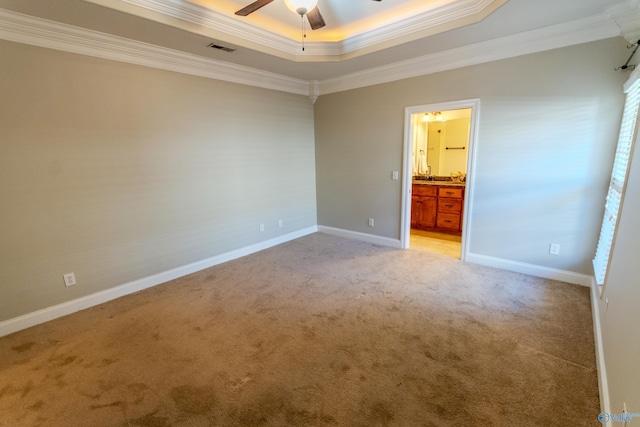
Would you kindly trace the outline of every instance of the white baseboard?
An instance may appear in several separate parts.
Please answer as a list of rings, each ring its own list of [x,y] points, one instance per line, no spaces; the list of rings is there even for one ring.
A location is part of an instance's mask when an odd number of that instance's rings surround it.
[[[393,239],[374,235],[326,226],[320,226],[319,224],[318,229],[319,232],[340,237],[367,242],[370,243],[395,248],[401,248],[401,241],[398,239]]]
[[[0,322],[0,337],[76,312],[88,308],[149,288],[186,275],[266,249],[319,231],[317,225],[281,236],[193,263],[124,284],[80,298]]]
[[[514,261],[477,254],[471,253],[465,254],[465,261],[468,262],[539,277],[556,280],[589,287],[591,286],[592,276],[568,271]],[[333,235],[340,237],[352,239],[394,248],[401,248],[401,241],[398,239],[393,239],[354,231],[319,225],[317,230],[322,233]]]
[[[472,263],[501,269],[549,279],[561,281],[588,287],[591,286],[592,276],[548,267],[525,263],[483,255],[472,253],[467,253],[465,257],[465,261]]]
[[[600,401],[601,412],[610,413],[610,399],[608,389],[608,384],[604,354],[603,341],[601,323],[599,302],[600,298],[600,290],[594,278],[591,284],[591,302],[594,333],[594,339],[596,358],[596,363]],[[612,427],[610,421],[604,425],[607,427]]]

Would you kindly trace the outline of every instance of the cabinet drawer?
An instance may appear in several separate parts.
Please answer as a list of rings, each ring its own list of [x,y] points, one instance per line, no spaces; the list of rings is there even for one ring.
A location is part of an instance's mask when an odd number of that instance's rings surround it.
[[[437,227],[445,229],[457,231],[460,227],[460,215],[450,214],[440,214],[440,212],[437,216]]]
[[[462,198],[463,193],[463,189],[461,188],[455,188],[441,187],[437,190],[439,190],[438,195],[439,197],[454,198]]]
[[[438,198],[438,212],[456,214],[460,214],[462,210],[462,199],[446,198]]]
[[[433,196],[433,197],[437,196],[437,192],[438,188],[433,186],[427,185],[413,185],[412,187],[412,191],[413,195],[418,196]]]

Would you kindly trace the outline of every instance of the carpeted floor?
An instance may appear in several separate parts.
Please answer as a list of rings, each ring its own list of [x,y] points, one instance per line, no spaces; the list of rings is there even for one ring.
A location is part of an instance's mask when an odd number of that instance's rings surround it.
[[[598,426],[599,403],[588,288],[467,264],[449,257],[412,250],[395,250],[321,234],[315,234],[0,339],[0,426],[12,426],[496,426]]]

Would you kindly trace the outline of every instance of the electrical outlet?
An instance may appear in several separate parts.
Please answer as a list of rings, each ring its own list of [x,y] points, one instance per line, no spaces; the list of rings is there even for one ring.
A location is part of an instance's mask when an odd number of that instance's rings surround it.
[[[264,232],[265,228],[264,224],[260,224],[259,226],[259,230],[260,232]]]
[[[283,228],[283,221],[281,218],[278,222],[278,226],[279,228]]]
[[[374,227],[374,220],[373,218],[369,218],[368,221],[368,226],[370,227]]]
[[[69,273],[64,275],[63,276],[64,282],[66,287],[76,285],[76,281],[74,273]]]
[[[397,171],[392,171],[392,180],[398,180],[399,178],[399,172]]]
[[[559,255],[560,249],[560,244],[556,243],[551,243],[549,250],[549,253],[552,255]]]

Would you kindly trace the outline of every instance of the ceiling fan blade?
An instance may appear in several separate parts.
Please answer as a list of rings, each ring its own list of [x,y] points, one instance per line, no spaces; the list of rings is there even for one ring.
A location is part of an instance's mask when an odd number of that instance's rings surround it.
[[[273,1],[274,0],[257,0],[249,5],[235,12],[235,15],[244,16],[246,16],[265,6]]]
[[[315,30],[323,27],[326,25],[324,20],[320,12],[318,7],[316,6],[310,11],[306,13],[309,23],[312,29]]]

